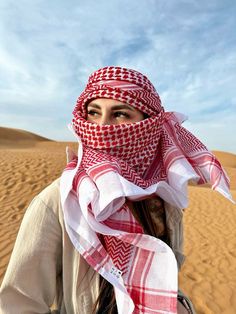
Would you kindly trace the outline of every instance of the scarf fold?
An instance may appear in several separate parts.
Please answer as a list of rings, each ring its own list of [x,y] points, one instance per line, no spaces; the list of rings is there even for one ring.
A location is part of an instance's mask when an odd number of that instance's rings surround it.
[[[167,202],[180,208],[186,207],[188,202],[187,191],[188,180],[194,180],[199,184],[210,182],[212,187],[231,200],[228,178],[218,161],[195,136],[180,125],[187,117],[178,113],[164,111],[159,96],[147,77],[136,71],[117,67],[107,67],[97,71],[91,75],[85,90],[78,98],[71,127],[79,143],[78,158],[74,158],[67,166],[61,177],[61,199],[64,212],[66,230],[74,246],[86,260],[90,266],[114,286],[118,313],[176,313],[177,288],[177,265],[173,252],[167,244],[157,238],[143,234],[143,229],[133,216],[126,203],[126,199],[133,201],[143,199],[155,194]],[[115,99],[128,104],[147,114],[148,118],[139,122],[128,124],[100,126],[86,121],[86,106],[90,100],[101,97]]]

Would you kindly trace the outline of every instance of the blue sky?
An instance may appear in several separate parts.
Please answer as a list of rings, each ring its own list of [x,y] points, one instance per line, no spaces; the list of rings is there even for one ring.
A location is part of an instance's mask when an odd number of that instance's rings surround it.
[[[166,110],[184,112],[190,119],[183,124],[202,140],[210,149],[223,150],[236,153],[236,1],[223,0],[188,0],[98,0],[76,0],[23,0],[19,1],[1,0],[0,5],[0,125],[24,129],[56,140],[75,140],[67,128],[76,99],[83,89],[89,74],[98,68],[108,65],[118,65],[136,69],[147,75],[154,84],[160,95]]]

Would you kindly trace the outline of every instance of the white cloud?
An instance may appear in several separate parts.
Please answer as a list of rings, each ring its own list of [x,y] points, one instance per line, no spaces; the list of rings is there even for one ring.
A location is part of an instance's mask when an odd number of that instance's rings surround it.
[[[92,71],[102,66],[114,64],[134,68],[148,75],[160,93],[167,110],[174,110],[188,113],[196,131],[205,136],[210,145],[218,149],[224,148],[236,151],[233,142],[227,142],[228,129],[235,134],[236,126],[234,119],[236,114],[235,91],[236,65],[234,31],[236,24],[233,12],[236,6],[234,1],[194,1],[140,0],[137,6],[137,1],[115,0],[87,1],[36,1],[23,0],[17,3],[9,0],[2,0],[0,6],[0,109],[4,115],[4,122],[14,124],[16,113],[21,115],[21,128],[37,131],[37,118],[46,120],[47,128],[42,128],[43,136],[67,138],[67,131],[61,131],[70,119],[74,102],[84,86],[88,76]],[[219,133],[214,126],[207,127],[206,121],[214,117],[216,121],[222,119],[222,113],[228,127],[227,131],[222,122],[222,138],[219,134],[217,144],[214,140],[214,134]]]
[[[235,134],[235,125],[236,121],[235,116],[229,115],[217,120],[212,118],[207,121],[206,120],[202,121],[192,122],[190,120],[184,123],[184,126],[189,130],[196,136],[211,150],[218,150],[227,151],[232,153],[236,153],[236,137],[232,135]]]

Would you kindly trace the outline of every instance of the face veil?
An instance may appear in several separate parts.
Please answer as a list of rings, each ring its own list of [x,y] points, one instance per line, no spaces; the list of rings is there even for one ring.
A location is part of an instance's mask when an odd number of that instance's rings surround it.
[[[73,114],[72,129],[79,143],[78,156],[68,164],[61,177],[61,199],[67,232],[74,246],[86,260],[90,266],[114,286],[118,311],[122,313],[144,312],[148,309],[176,313],[177,277],[177,267],[175,258],[170,247],[160,240],[151,236],[143,234],[143,230],[130,212],[126,204],[126,199],[134,201],[156,194],[166,202],[180,208],[187,207],[187,183],[191,178],[199,184],[210,182],[214,189],[221,191],[229,199],[228,179],[219,162],[195,136],[181,126],[185,116],[175,112],[165,112],[159,96],[154,87],[147,77],[136,71],[119,67],[106,67],[95,72],[90,76],[87,86],[78,99]],[[132,124],[110,125],[101,126],[86,121],[86,107],[89,101],[97,98],[109,98],[121,101],[134,107],[146,114],[148,118]]]

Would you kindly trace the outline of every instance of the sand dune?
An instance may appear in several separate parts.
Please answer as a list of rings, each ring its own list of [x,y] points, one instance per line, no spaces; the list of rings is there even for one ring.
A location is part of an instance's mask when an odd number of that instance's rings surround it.
[[[189,186],[190,203],[184,214],[185,230],[185,253],[187,257],[179,277],[181,287],[193,300],[198,314],[232,314],[236,313],[236,211],[236,206],[226,200],[216,192],[208,188]],[[66,163],[65,149],[67,145],[77,148],[75,143],[64,143],[49,141],[25,131],[0,128],[0,201],[1,205],[0,216],[0,281],[6,269],[20,223],[26,208],[33,197],[47,185],[60,175]],[[235,200],[236,198],[236,155],[224,152],[215,152],[227,170],[232,182],[231,189]]]
[[[221,162],[224,166],[225,167],[236,168],[236,155],[231,153],[219,151],[213,151],[213,152],[215,155]]]
[[[19,129],[0,127],[0,148],[8,148],[10,149],[14,147],[26,147],[35,146],[37,142],[44,141],[50,141],[50,140],[46,138],[27,131]]]

